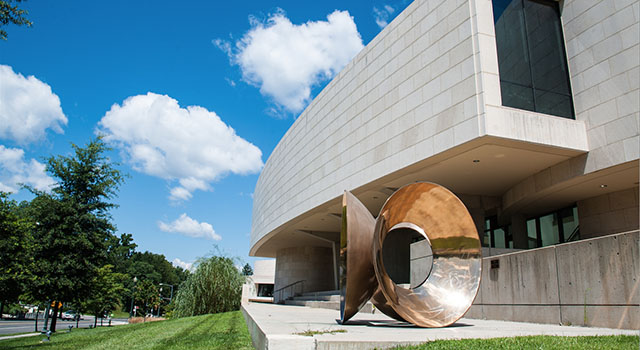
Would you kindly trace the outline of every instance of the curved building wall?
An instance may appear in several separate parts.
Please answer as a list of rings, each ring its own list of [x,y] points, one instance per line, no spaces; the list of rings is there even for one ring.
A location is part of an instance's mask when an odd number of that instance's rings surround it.
[[[468,0],[448,1],[415,1],[403,12],[350,63],[319,95],[296,121],[272,153],[258,181],[254,195],[254,211],[251,245],[285,222],[310,209],[340,195],[344,189],[351,189],[448,148],[479,136],[478,108],[471,12]]]
[[[637,58],[640,4],[636,1],[594,1],[566,0],[559,3],[575,116],[575,120],[502,106],[500,80],[491,0],[416,0],[376,37],[318,96],[284,136],[268,160],[255,188],[250,255],[276,257],[276,289],[305,279],[304,291],[336,290],[341,210],[340,195],[350,189],[372,213],[377,213],[387,197],[397,188],[413,181],[433,181],[449,188],[464,201],[483,239],[483,252],[513,251],[608,235],[600,246],[614,252],[608,245],[632,231],[637,242],[640,138],[640,63]],[[485,288],[518,289],[512,280],[485,278],[471,315],[482,318],[524,320],[553,323],[580,320],[583,313],[623,314],[621,319],[584,320],[585,325],[637,328],[638,319],[625,316],[638,307],[628,300],[628,290],[621,290],[622,303],[608,310],[611,300],[598,299],[579,307],[551,301],[543,313],[521,319],[513,316],[536,312],[530,306],[541,301],[504,298],[495,302],[486,299]],[[580,271],[585,265],[571,257],[602,256],[593,240],[509,255],[515,259],[528,256],[548,265],[548,251],[558,262],[554,268]],[[638,255],[637,250],[619,250],[602,272],[612,277]],[[535,284],[558,283],[558,293],[569,293],[576,281],[564,284],[552,273],[539,276],[537,267],[532,269]],[[597,290],[598,279],[587,278],[582,290]],[[623,283],[635,283],[629,274],[621,274]],[[518,278],[528,278],[525,269]],[[508,263],[502,270],[508,277]],[[540,2],[552,7],[554,2]]]
[[[446,152],[472,142],[486,142],[486,136],[569,150],[574,153],[554,150],[546,163],[540,163],[536,171],[588,150],[584,122],[502,107],[491,0],[418,0],[411,4],[355,57],[315,99],[294,123],[271,154],[260,176],[255,190],[250,255],[256,255],[260,246],[281,227],[302,214],[339,197],[345,189],[352,190],[412,165]],[[275,256],[272,249],[268,256]]]

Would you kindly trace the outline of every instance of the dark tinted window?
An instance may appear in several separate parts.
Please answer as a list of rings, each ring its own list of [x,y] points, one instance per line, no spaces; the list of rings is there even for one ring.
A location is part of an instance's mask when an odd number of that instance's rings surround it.
[[[555,1],[509,0],[493,0],[493,5],[503,105],[569,118],[574,118],[566,59],[558,6]]]

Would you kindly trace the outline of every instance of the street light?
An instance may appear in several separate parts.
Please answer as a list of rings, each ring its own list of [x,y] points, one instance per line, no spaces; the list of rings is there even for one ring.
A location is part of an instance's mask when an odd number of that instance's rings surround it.
[[[135,290],[137,282],[137,277],[134,276],[133,280],[134,284],[134,286],[132,292],[131,306],[130,313],[130,317],[133,317],[134,311],[134,304]]]
[[[158,284],[161,286],[169,286],[170,288],[170,293],[169,304],[172,301],[173,291],[174,286],[170,284],[160,283]],[[160,287],[160,295],[162,299],[162,287]],[[160,307],[158,307],[158,317],[159,315]]]
[[[173,291],[174,285],[162,283],[159,283],[160,286],[170,286],[170,295],[169,302],[171,302],[173,294]],[[162,288],[160,288],[160,291],[162,291]]]

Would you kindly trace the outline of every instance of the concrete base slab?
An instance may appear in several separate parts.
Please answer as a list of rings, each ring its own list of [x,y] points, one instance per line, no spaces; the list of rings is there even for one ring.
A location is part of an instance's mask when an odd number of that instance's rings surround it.
[[[253,340],[254,347],[259,350],[271,349],[330,350],[382,349],[401,345],[418,344],[442,339],[487,338],[539,335],[574,336],[611,335],[640,335],[639,331],[601,328],[596,328],[488,320],[462,319],[449,327],[441,328],[420,328],[407,323],[399,322],[378,313],[372,314],[360,313],[356,315],[345,325],[338,324],[339,312],[333,310],[294,306],[250,303],[242,306],[243,313]],[[308,331],[318,332],[312,336],[304,336],[299,334]]]

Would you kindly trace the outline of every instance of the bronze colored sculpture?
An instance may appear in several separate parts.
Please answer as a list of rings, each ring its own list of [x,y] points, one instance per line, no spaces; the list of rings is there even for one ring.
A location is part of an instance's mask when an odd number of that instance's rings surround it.
[[[421,327],[442,327],[452,324],[466,313],[477,293],[481,274],[481,245],[475,225],[464,204],[452,193],[444,187],[432,183],[422,182],[404,186],[391,195],[382,208],[376,221],[367,209],[347,190],[343,197],[343,207],[341,241],[341,323],[347,322],[370,298],[378,309],[387,315],[399,320],[405,320]],[[403,271],[396,271],[391,261],[397,246],[396,242],[410,242],[411,274],[410,280]],[[392,247],[385,250],[385,244]]]

